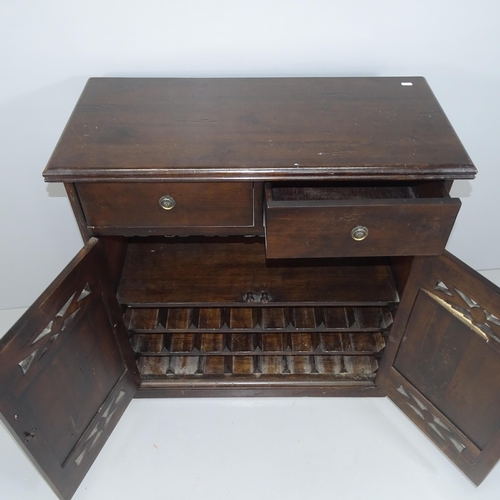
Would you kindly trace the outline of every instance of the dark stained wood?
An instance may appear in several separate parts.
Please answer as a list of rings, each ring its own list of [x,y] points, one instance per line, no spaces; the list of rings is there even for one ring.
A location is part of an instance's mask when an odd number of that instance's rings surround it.
[[[216,330],[221,328],[223,319],[221,314],[222,310],[215,308],[200,308],[198,314],[198,327],[203,330]]]
[[[92,234],[88,229],[86,220],[76,188],[76,186],[72,183],[65,183],[64,186],[74,214],[83,240],[85,242],[90,238]]]
[[[128,330],[135,331],[139,329],[150,330],[156,329],[159,323],[159,309],[143,308],[135,308],[130,310],[131,314],[129,319],[125,324]]]
[[[181,352],[194,356],[199,356],[201,351],[205,357],[218,356],[240,356],[246,353],[255,351],[260,356],[267,356],[271,353],[278,355],[296,355],[306,352],[315,355],[332,354],[346,356],[363,356],[379,354],[385,346],[384,338],[379,332],[371,333],[342,334],[338,333],[265,333],[261,334],[249,333],[234,333],[230,334],[224,333],[191,333],[173,334],[143,333],[132,336],[132,345],[138,356],[159,357],[171,357]]]
[[[189,227],[193,233],[203,231],[202,227],[226,227],[239,226],[254,227],[253,183],[83,183],[79,183],[77,188],[88,226],[95,233],[106,234],[106,228],[145,228],[160,227],[174,232],[176,227]],[[164,210],[159,203],[159,199],[166,195],[172,196],[177,204],[170,210]]]
[[[244,329],[250,329],[256,327],[258,323],[257,314],[258,310],[254,308],[231,308],[230,313],[230,319],[228,327],[233,330]]]
[[[284,307],[255,307],[249,308],[242,307],[224,308],[174,308],[170,307],[162,308],[127,308],[124,314],[124,321],[128,331],[135,333],[188,331],[207,332],[220,329],[227,333],[238,332],[244,330],[256,332],[295,331],[312,331],[333,332],[349,330],[350,333],[361,332],[375,332],[387,330],[392,323],[392,315],[389,307],[324,307],[306,308]],[[309,322],[300,323],[296,320],[301,315],[296,310],[307,310],[309,317]]]
[[[192,398],[207,397],[215,398],[224,397],[385,397],[384,392],[371,381],[325,380],[313,381],[306,375],[302,380],[295,378],[287,381],[275,380],[271,383],[254,385],[249,381],[243,381],[237,384],[228,384],[221,385],[218,379],[212,380],[207,379],[201,384],[192,384],[186,391],[186,383],[181,381],[165,387],[164,381],[151,379],[141,385],[136,394],[135,398],[163,398],[188,397]]]
[[[264,235],[263,218],[263,212],[264,186],[264,182],[254,182],[254,223],[256,230],[260,228],[260,232],[258,234]]]
[[[476,484],[480,484],[500,457],[500,289],[447,253],[442,257],[416,259],[394,323],[377,382],[396,403],[441,450]]]
[[[383,200],[392,199],[403,200],[427,198],[440,198],[448,197],[448,193],[443,192],[442,185],[439,181],[429,182],[413,182],[409,181],[403,182],[345,182],[324,182],[296,182],[266,183],[267,196],[271,205],[279,206],[281,202],[294,202],[284,204],[284,206],[294,206],[296,202],[318,201],[361,200]],[[306,204],[303,206],[316,206],[313,204]]]
[[[416,255],[442,253],[460,204],[448,196],[452,180],[474,178],[475,168],[423,78],[146,79],[126,78],[90,79],[44,172],[45,180],[64,182],[83,237],[102,235],[102,243],[91,242],[66,271],[0,343],[0,414],[62,498],[70,497],[136,389],[138,397],[305,396],[388,396],[475,482],[479,484],[500,456],[500,318],[499,290],[451,258],[420,258]],[[369,226],[368,239],[354,243],[350,230],[356,225]],[[157,200],[168,193],[178,202],[172,211],[161,210]],[[78,301],[75,289],[83,290],[88,282],[92,293]]]
[[[440,191],[441,196],[425,198],[419,197],[418,186],[404,185],[368,185],[337,182],[309,187],[300,187],[285,184],[274,187],[270,184],[266,184],[265,228],[266,232],[266,254],[268,258],[355,257],[367,256],[437,255],[442,254],[460,207],[460,200],[449,198],[443,187]],[[355,241],[350,232],[358,225],[368,228],[368,236],[362,241]],[[428,195],[433,193],[428,189]]]
[[[274,386],[291,387],[295,384],[299,387],[310,382],[312,387],[318,384],[326,386],[338,385],[338,381],[344,381],[348,385],[353,382],[369,382],[375,379],[378,363],[373,355],[348,356],[338,355],[321,356],[303,355],[283,355],[263,356],[251,354],[245,355],[242,350],[239,355],[223,356],[180,355],[171,357],[145,356],[140,358],[139,367],[146,366],[148,370],[141,372],[142,378],[141,387],[152,387],[166,389],[183,388],[187,390],[194,388],[205,388],[210,386],[215,388],[244,387],[257,389],[261,387]],[[212,358],[218,361],[225,357],[224,370],[214,374],[222,376],[208,378],[201,367]],[[163,373],[153,373],[149,366],[152,362],[154,367],[160,358],[165,365]],[[279,370],[263,371],[263,363],[270,358],[274,361],[273,367]],[[278,357],[281,362],[276,363]]]
[[[97,237],[120,236],[132,237],[137,236],[189,236],[193,235],[214,236],[220,236],[224,237],[237,235],[246,236],[260,236],[264,237],[264,229],[262,225],[258,227],[250,226],[227,227],[217,226],[178,227],[173,228],[157,227],[108,227],[102,228],[98,227],[90,228],[92,235]]]
[[[313,305],[386,305],[398,300],[391,271],[386,260],[317,260],[266,261],[264,243],[260,238],[239,239],[165,238],[154,240],[150,238],[134,240],[129,246],[118,293],[119,303],[126,305],[152,306],[171,305],[213,305],[238,306],[261,304],[264,293],[269,305]]]
[[[101,242],[108,266],[108,271],[112,282],[113,290],[116,294],[116,292],[120,279],[128,244],[128,239],[121,236],[111,236],[101,240]]]
[[[104,257],[99,243],[93,238],[0,341],[0,416],[19,444],[59,497],[67,499],[73,495],[135,393],[139,378],[132,351],[128,343],[118,304],[111,288]]]
[[[258,309],[261,313],[261,318],[258,325],[265,330],[282,330],[291,325],[291,320],[288,316],[290,315],[290,309],[269,307],[268,308]]]
[[[166,319],[165,325],[168,330],[185,330],[189,328],[192,322],[191,319],[192,309],[187,309],[173,308],[168,310],[168,315]]]
[[[338,382],[366,382],[374,379],[378,366],[378,360],[385,347],[384,331],[391,324],[389,308],[361,307],[348,308],[342,307],[315,308],[309,307],[255,307],[251,308],[204,307],[200,308],[130,308],[124,315],[131,335],[131,343],[138,358],[138,364],[142,379],[142,386],[164,391],[178,390],[182,387],[187,391],[214,386],[222,390],[254,390],[261,386],[267,389],[289,386],[290,381],[298,387],[309,378],[313,386],[319,380],[329,389],[339,389]],[[325,325],[323,309],[329,311],[329,328]],[[332,311],[338,311],[336,322]]]
[[[476,170],[424,78],[411,77],[412,86],[401,85],[407,78],[267,78],[221,79],[102,78],[89,80],[44,173],[49,181],[106,180],[226,180],[245,179],[250,180],[329,178],[334,175],[350,178],[473,178]]]
[[[410,273],[414,257],[410,256],[399,257],[391,257],[390,260],[391,267],[396,284],[399,296],[402,296]]]

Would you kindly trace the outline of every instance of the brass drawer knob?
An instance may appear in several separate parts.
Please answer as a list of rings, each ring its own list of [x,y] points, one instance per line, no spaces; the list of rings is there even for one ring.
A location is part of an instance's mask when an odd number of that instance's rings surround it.
[[[170,210],[174,208],[176,204],[175,200],[172,196],[168,195],[163,195],[159,200],[159,205],[165,210]]]
[[[363,226],[355,226],[351,231],[351,237],[356,241],[361,241],[365,239],[368,235],[369,232],[367,227]]]

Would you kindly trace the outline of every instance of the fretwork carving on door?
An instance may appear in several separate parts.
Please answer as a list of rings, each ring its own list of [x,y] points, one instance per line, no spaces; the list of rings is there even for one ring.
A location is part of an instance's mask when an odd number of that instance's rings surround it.
[[[433,289],[440,292],[440,296],[427,292],[430,295],[445,307],[455,313],[454,315],[467,324],[488,342],[492,339],[500,344],[500,319],[477,303],[474,299],[455,287],[449,286],[439,279]],[[442,296],[451,297],[446,298]]]
[[[79,466],[88,452],[96,445],[105,429],[108,425],[118,408],[119,404],[125,395],[125,391],[122,388],[116,395],[107,405],[102,413],[101,417],[96,421],[90,434],[83,445],[83,449],[75,460],[76,465]]]
[[[465,449],[465,445],[461,443],[459,439],[455,434],[448,426],[444,424],[440,418],[432,413],[423,402],[410,392],[404,389],[402,385],[399,385],[396,390],[407,399],[406,403],[413,411],[420,418],[444,441],[450,442],[459,454]]]
[[[53,318],[36,338],[31,342],[30,346],[33,346],[33,350],[22,360],[18,363],[25,375],[26,375],[35,360],[38,361],[45,355],[51,346],[73,321],[80,311],[82,305],[82,301],[88,297],[92,292],[87,282],[81,291],[73,293]]]

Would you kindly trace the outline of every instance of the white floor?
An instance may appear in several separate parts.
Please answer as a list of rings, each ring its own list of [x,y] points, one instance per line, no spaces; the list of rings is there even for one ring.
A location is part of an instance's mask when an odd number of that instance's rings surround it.
[[[475,488],[413,425],[390,401],[384,398],[363,399],[333,398],[270,398],[264,399],[167,399],[133,401],[74,497],[75,500],[183,499],[220,500],[253,500],[257,499],[318,500],[338,498],[343,500],[374,499],[498,500],[500,496],[500,463],[479,488]],[[4,428],[0,424],[0,497],[7,500],[52,499],[56,497],[28,461]],[[0,311],[0,336],[11,326],[23,310]],[[499,283],[498,272],[485,275]]]

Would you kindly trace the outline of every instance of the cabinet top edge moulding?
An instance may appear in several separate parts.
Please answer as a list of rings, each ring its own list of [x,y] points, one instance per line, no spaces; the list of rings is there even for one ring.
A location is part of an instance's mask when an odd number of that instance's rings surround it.
[[[280,180],[329,180],[473,179],[476,169],[424,78],[420,77],[321,78],[219,78],[193,79],[171,78],[90,78],[44,172],[45,180],[55,182],[127,182],[167,180],[185,181]]]

